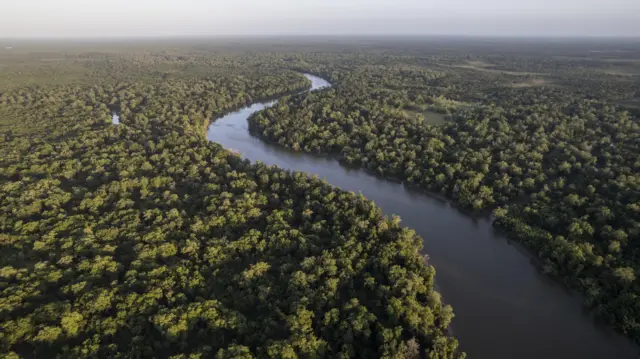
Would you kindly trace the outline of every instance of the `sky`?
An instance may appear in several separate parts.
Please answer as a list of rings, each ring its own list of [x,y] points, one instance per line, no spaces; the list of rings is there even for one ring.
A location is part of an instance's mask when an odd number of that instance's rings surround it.
[[[0,38],[31,37],[112,37],[268,35],[460,35],[485,36],[640,36],[640,0],[367,0],[102,0],[0,0]]]

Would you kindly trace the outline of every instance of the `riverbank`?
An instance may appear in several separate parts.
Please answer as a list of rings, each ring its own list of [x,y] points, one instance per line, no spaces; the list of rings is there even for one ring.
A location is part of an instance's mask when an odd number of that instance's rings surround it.
[[[583,313],[578,299],[557,283],[542,275],[522,249],[509,243],[508,239],[496,233],[490,219],[485,216],[474,218],[462,213],[447,201],[411,189],[401,183],[394,183],[356,169],[348,169],[332,158],[292,152],[265,142],[250,134],[247,118],[257,111],[267,108],[268,104],[255,104],[249,108],[214,121],[208,131],[208,139],[239,151],[245,159],[319,176],[331,184],[347,191],[360,192],[380,206],[387,215],[398,214],[402,219],[402,224],[415,230],[424,240],[424,252],[429,254],[429,262],[436,267],[438,289],[457,313],[452,326],[463,350],[474,358],[509,359],[516,357],[521,359],[608,358],[637,358],[637,349],[623,338],[595,326],[591,318]],[[493,344],[497,339],[506,344],[499,346]]]

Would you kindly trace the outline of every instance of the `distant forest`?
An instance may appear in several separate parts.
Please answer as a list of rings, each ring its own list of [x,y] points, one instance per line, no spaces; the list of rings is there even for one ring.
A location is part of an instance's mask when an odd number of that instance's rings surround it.
[[[465,358],[449,329],[454,313],[434,288],[435,270],[421,254],[422,239],[362,196],[340,190],[319,179],[247,161],[205,138],[208,125],[224,114],[256,101],[287,95],[278,104],[249,118],[253,135],[291,150],[330,155],[347,164],[446,198],[467,211],[491,215],[495,226],[531,250],[546,273],[582,293],[585,306],[616,330],[640,343],[640,122],[640,45],[635,43],[515,44],[452,42],[405,39],[392,42],[282,41],[275,45],[249,41],[105,43],[99,45],[29,42],[0,47],[0,351],[7,358],[155,357],[160,358]],[[293,95],[311,86],[299,72],[313,73],[332,82],[332,89]],[[123,125],[111,125],[112,112],[120,114]]]

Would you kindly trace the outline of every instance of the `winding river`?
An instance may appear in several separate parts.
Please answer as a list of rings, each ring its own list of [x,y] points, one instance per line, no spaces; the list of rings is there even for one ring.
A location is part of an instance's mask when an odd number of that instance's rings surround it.
[[[274,104],[269,102],[255,104],[216,120],[209,126],[207,138],[239,153],[247,159],[279,166],[286,169],[316,174],[336,186],[348,191],[361,192],[383,209],[386,214],[399,214],[403,224],[414,229],[424,240],[424,250],[437,270],[437,283],[445,301],[453,306],[456,315],[451,328],[470,358],[491,359],[614,359],[639,358],[637,348],[626,339],[596,326],[591,318],[582,311],[580,298],[539,273],[526,252],[494,231],[488,219],[475,219],[461,213],[447,203],[421,193],[407,189],[403,185],[377,178],[362,171],[344,168],[336,160],[298,153],[293,153],[262,141],[249,134],[247,119],[251,114]],[[331,86],[324,79],[304,74],[312,83],[312,91]]]

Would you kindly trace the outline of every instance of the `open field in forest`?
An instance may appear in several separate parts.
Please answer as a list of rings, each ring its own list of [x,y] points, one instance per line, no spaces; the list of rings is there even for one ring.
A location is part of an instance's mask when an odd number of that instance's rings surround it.
[[[622,53],[606,53],[601,56],[597,56],[594,54],[590,56],[570,56],[562,55],[552,56],[552,60],[559,62],[569,62],[578,65],[584,69],[592,70],[605,75],[622,76],[628,77],[640,75],[640,59],[627,56],[632,56],[632,54]]]
[[[432,125],[443,125],[448,122],[447,115],[433,111],[420,111],[405,109],[404,111],[405,115],[409,118],[416,119],[422,118],[425,123]]]
[[[533,75],[543,75],[543,73],[535,72],[524,72],[516,71],[504,70],[497,68],[493,65],[482,61],[468,61],[466,64],[450,65],[451,67],[468,69],[497,74],[505,74],[518,76]]]
[[[630,64],[636,66],[640,66],[640,60],[636,59],[624,58],[595,58],[599,61],[609,63],[617,63]]]
[[[546,79],[533,79],[531,80],[525,81],[523,82],[515,83],[511,86],[514,88],[520,88],[535,87],[548,85],[552,85],[554,83],[553,82]]]
[[[620,105],[632,108],[640,109],[640,97],[636,98],[635,98],[619,101],[618,104]]]
[[[614,68],[609,68],[601,70],[604,73],[608,75],[621,76],[630,76],[628,77],[636,76],[640,76],[640,67],[636,68],[632,67],[616,67]]]

